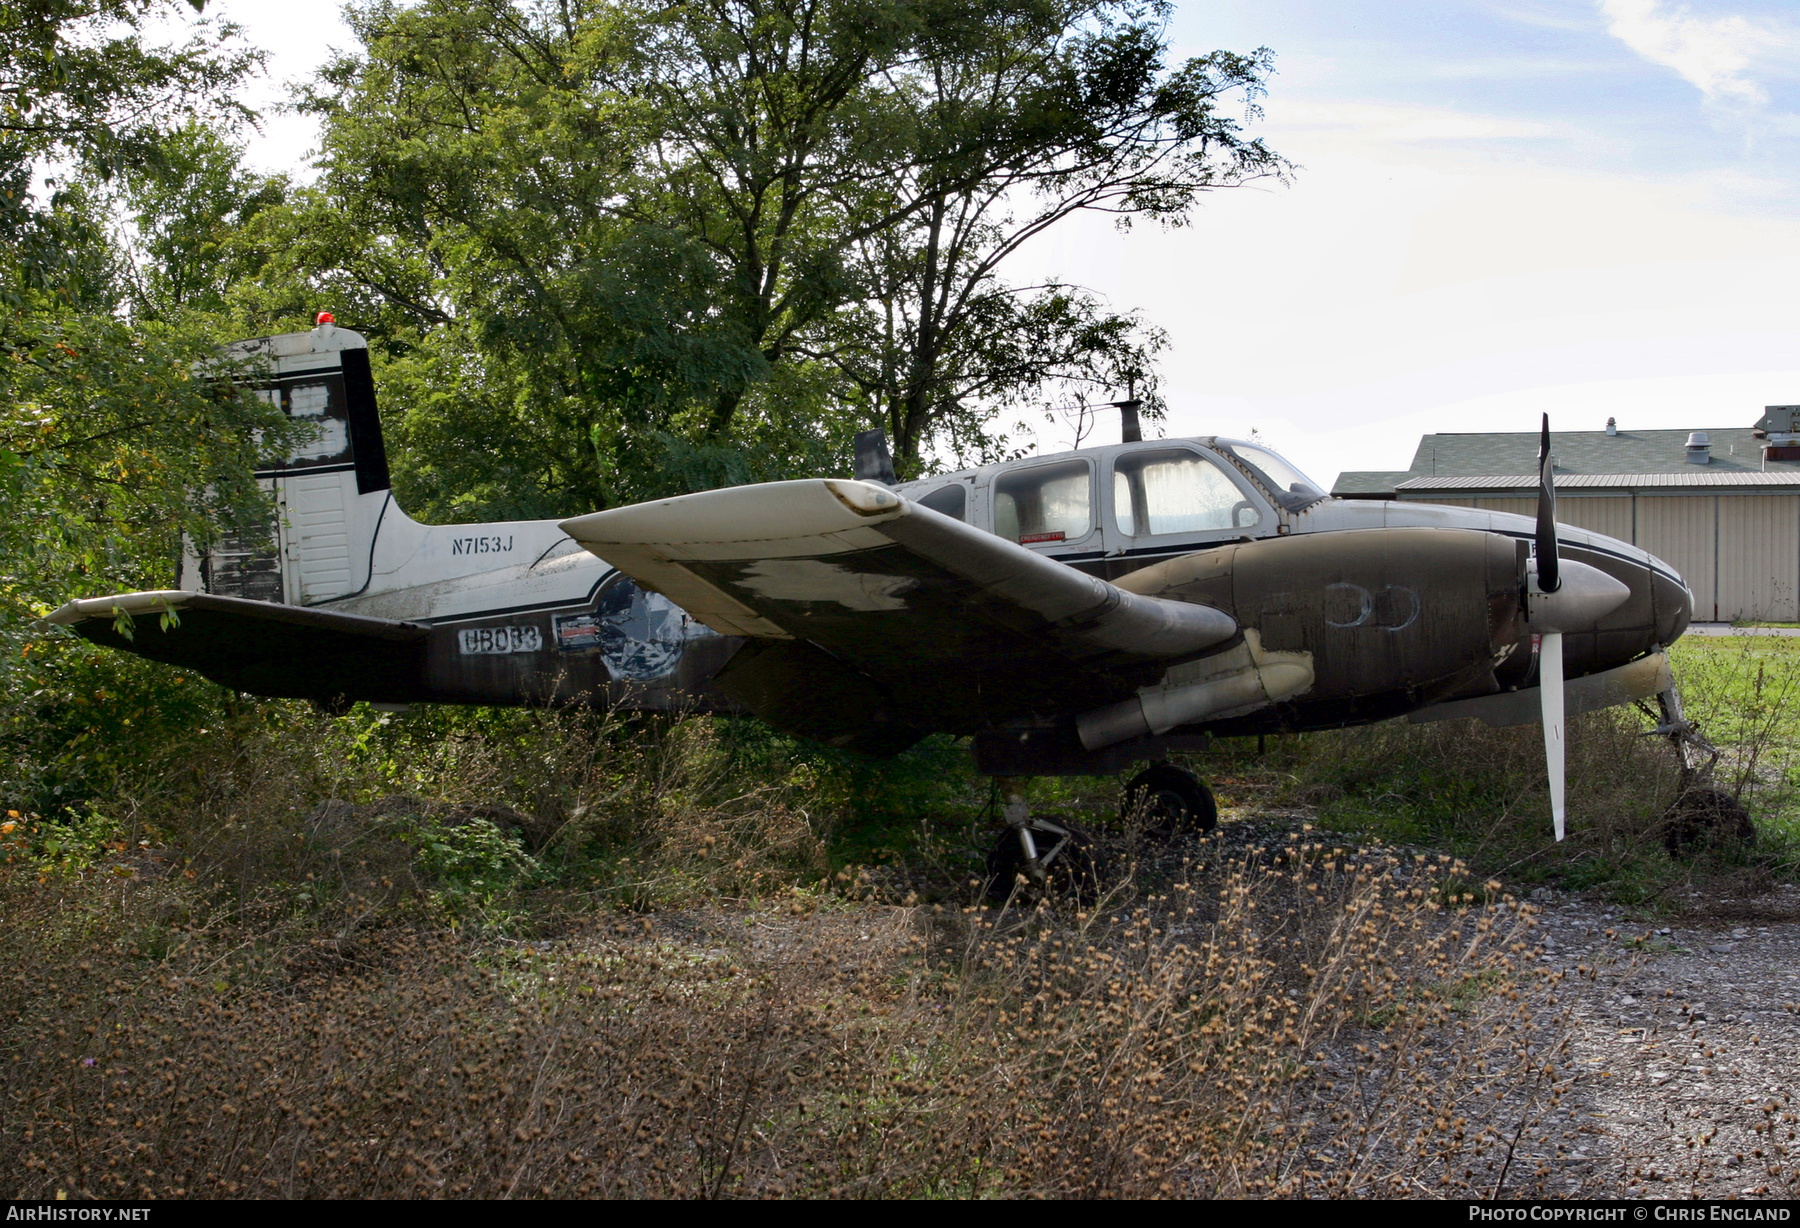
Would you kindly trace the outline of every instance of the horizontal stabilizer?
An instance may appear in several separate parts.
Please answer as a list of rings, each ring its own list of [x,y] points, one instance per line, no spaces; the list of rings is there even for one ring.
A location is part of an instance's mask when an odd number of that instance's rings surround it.
[[[193,669],[221,685],[261,695],[329,700],[342,696],[390,702],[405,702],[423,698],[424,651],[429,629],[417,624],[224,596],[172,590],[123,594],[70,602],[46,617],[48,623],[63,626],[94,642],[164,663]],[[163,614],[173,615],[165,629]]]
[[[979,729],[996,720],[1040,710],[1066,711],[1126,699],[1174,662],[1192,658],[1238,634],[1233,618],[1211,607],[1132,594],[1044,555],[907,500],[882,486],[866,482],[814,479],[718,490],[586,515],[563,522],[562,528],[586,548],[722,633],[767,641],[804,641],[824,651],[818,655],[790,654],[793,667],[763,665],[756,684],[763,695],[776,693],[776,675],[793,672],[793,688],[781,702],[790,706],[803,698],[808,674],[797,662],[828,659],[875,682],[886,697],[880,721],[930,728]],[[831,686],[845,708],[856,686],[840,676]],[[731,665],[719,682],[731,694]]]

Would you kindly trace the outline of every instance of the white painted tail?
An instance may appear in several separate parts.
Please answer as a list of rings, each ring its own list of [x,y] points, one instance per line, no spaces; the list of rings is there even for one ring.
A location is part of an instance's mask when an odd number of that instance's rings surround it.
[[[226,349],[231,358],[262,361],[268,372],[255,391],[315,431],[282,465],[257,475],[275,503],[271,523],[241,527],[224,537],[202,556],[190,550],[184,560],[181,588],[297,605],[312,605],[355,595],[369,587],[375,535],[391,501],[385,450],[376,409],[366,341],[359,334],[325,323],[311,331],[240,342]]]

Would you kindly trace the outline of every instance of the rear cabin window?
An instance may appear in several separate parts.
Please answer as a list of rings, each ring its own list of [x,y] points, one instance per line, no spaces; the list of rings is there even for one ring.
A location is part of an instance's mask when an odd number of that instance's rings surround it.
[[[995,534],[1025,544],[1051,543],[1084,538],[1092,529],[1092,470],[1084,460],[1037,466],[1001,476],[995,480],[993,517]]]
[[[966,516],[966,496],[964,487],[961,482],[936,489],[915,500],[921,505],[958,520],[964,520]]]
[[[1118,457],[1114,466],[1114,512],[1119,531],[1126,536],[1145,536],[1254,527],[1261,519],[1258,511],[1215,463],[1185,450],[1131,453]]]

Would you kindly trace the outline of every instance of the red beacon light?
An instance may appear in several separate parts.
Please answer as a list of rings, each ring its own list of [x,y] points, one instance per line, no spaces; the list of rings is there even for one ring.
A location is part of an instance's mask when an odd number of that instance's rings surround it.
[[[319,312],[316,317],[315,323],[318,325],[333,324],[335,320],[331,312]]]

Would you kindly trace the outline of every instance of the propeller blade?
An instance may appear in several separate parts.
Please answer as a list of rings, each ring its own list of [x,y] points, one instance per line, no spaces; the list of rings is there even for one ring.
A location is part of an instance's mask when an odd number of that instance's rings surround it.
[[[1540,591],[1550,593],[1557,591],[1561,584],[1555,514],[1555,494],[1551,456],[1548,416],[1545,412],[1543,419],[1540,447],[1539,468],[1540,481],[1536,529],[1537,580]]]
[[[1564,840],[1566,823],[1564,726],[1565,720],[1563,638],[1559,631],[1541,635],[1538,666],[1542,722],[1555,837],[1558,842]]]

